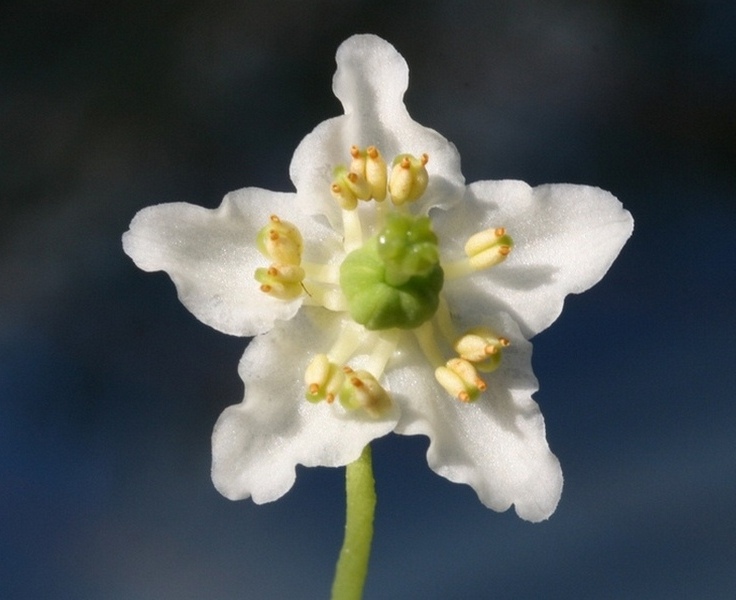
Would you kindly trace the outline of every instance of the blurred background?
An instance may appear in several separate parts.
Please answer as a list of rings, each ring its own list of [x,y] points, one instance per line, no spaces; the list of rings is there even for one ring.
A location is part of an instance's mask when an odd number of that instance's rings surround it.
[[[635,216],[636,232],[603,282],[582,296],[569,298],[562,319],[535,339],[534,362],[550,445],[562,462],[567,482],[558,510],[548,522],[534,525],[484,508],[470,489],[444,481],[425,466],[426,439],[389,436],[373,445],[379,499],[375,543],[365,598],[625,599],[736,598],[736,246],[732,229],[736,223],[736,6],[733,2],[539,1],[220,1],[9,1],[0,8],[0,501],[0,597],[10,599],[267,599],[327,597],[344,526],[342,469],[300,469],[294,490],[270,506],[224,500],[209,480],[210,430],[221,410],[244,396],[235,368],[248,340],[225,336],[201,324],[180,305],[167,275],[142,273],[122,252],[120,238],[137,209],[160,202],[185,201],[215,208],[227,191],[251,185],[289,192],[288,165],[298,143],[318,122],[342,112],[331,91],[335,49],[351,33],[374,32],[394,44],[410,65],[409,110],[416,120],[439,131],[459,148],[466,180],[517,178],[531,183],[568,182],[596,185],[614,192]]]

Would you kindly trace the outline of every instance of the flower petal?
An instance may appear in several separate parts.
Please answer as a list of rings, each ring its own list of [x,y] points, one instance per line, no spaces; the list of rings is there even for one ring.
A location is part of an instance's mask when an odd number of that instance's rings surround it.
[[[520,325],[525,335],[530,337],[548,327],[561,313],[565,295],[584,291],[599,281],[609,268],[633,230],[633,218],[613,195],[598,188],[571,184],[545,185],[533,188],[521,181],[479,181],[468,187],[463,203],[449,214],[438,212],[433,223],[447,254],[460,254],[462,245],[472,233],[489,228],[504,227],[514,240],[514,249],[506,261],[490,270],[479,272],[470,277],[448,282],[445,290],[451,307],[459,312],[478,310],[502,310],[510,313]]]
[[[523,336],[511,318],[504,314],[473,324],[488,326],[500,332],[512,342],[505,350],[501,365],[495,372],[483,376],[489,388],[473,403],[465,404],[451,397],[438,385],[420,357],[418,362],[409,361],[390,372],[387,378],[393,390],[412,390],[411,395],[396,395],[401,402],[402,415],[395,432],[406,435],[426,434],[430,439],[427,457],[429,466],[440,475],[454,482],[468,484],[475,490],[483,504],[497,511],[504,511],[513,504],[519,517],[535,522],[548,518],[554,511],[561,495],[563,479],[559,463],[546,443],[544,421],[537,404],[531,397],[538,387],[531,368],[531,345]],[[418,354],[406,352],[406,356]]]
[[[269,266],[269,261],[256,248],[256,237],[259,230],[266,225],[271,214],[279,214],[299,227],[306,242],[305,255],[310,251],[320,253],[313,258],[324,260],[330,249],[339,248],[338,236],[328,227],[294,212],[294,195],[267,191],[255,188],[246,188],[226,195],[219,208],[212,210],[185,203],[162,204],[141,210],[134,218],[123,238],[124,251],[145,271],[165,270],[175,283],[181,302],[201,321],[225,333],[243,336],[251,336],[270,330],[276,319],[291,319],[302,304],[301,298],[290,301],[277,300],[261,292],[254,276],[255,268]]]
[[[304,370],[315,353],[330,347],[339,333],[342,318],[338,314],[305,306],[296,317],[288,323],[280,322],[268,333],[253,339],[240,362],[239,372],[245,384],[245,398],[243,402],[225,409],[214,428],[212,443],[213,460],[212,476],[215,487],[224,495],[232,500],[250,497],[258,504],[276,500],[288,491],[295,482],[295,465],[340,467],[356,460],[369,442],[392,431],[398,419],[397,407],[381,419],[372,418],[362,411],[346,411],[337,402],[312,404],[305,399]]]
[[[429,185],[421,201],[426,211],[431,206],[449,207],[462,197],[464,181],[460,168],[460,158],[455,146],[434,130],[422,126],[411,119],[403,102],[403,96],[408,84],[408,68],[404,59],[391,44],[374,35],[356,35],[345,41],[336,52],[337,69],[333,82],[334,93],[342,102],[346,114],[322,123],[304,138],[296,150],[290,166],[291,179],[296,186],[300,205],[305,212],[312,214],[325,214],[336,227],[340,220],[340,211],[329,192],[333,170],[336,166],[350,162],[349,150],[352,145],[362,147],[376,145],[388,163],[399,153],[428,154]]]

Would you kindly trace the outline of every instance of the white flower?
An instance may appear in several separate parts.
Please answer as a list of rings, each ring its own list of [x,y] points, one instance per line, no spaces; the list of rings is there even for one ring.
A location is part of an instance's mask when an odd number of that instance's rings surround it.
[[[390,44],[370,34],[352,37],[339,47],[333,88],[346,113],[322,123],[298,146],[289,169],[296,194],[247,188],[228,194],[216,211],[181,203],[153,206],[138,212],[123,240],[125,250],[144,271],[168,271],[185,306],[201,321],[227,334],[254,336],[238,367],[246,388],[244,401],[223,411],[213,433],[213,482],[228,499],[252,497],[257,504],[278,499],[294,485],[296,465],[343,466],[358,458],[365,444],[390,432],[429,436],[429,467],[450,480],[471,485],[486,506],[502,512],[513,504],[522,519],[543,521],[555,510],[563,486],[560,465],[547,446],[543,419],[532,397],[538,386],[531,368],[531,338],[558,318],[566,294],[582,292],[600,280],[631,233],[634,221],[611,194],[596,188],[571,185],[531,187],[519,181],[484,181],[465,186],[456,148],[436,132],[411,120],[402,101],[408,82],[407,64]]]

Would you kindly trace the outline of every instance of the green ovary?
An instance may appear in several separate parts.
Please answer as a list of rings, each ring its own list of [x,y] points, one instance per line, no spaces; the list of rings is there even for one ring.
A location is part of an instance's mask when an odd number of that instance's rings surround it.
[[[340,286],[348,302],[350,314],[354,320],[371,330],[381,330],[393,328],[410,329],[417,327],[432,317],[437,309],[444,278],[439,262],[437,239],[431,228],[431,223],[427,217],[416,218],[395,213],[388,216],[387,224],[379,234],[371,238],[360,248],[350,253],[340,266]]]

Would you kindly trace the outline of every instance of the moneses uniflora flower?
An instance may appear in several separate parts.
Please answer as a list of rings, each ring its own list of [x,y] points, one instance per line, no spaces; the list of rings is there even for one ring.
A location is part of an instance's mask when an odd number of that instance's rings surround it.
[[[215,211],[180,202],[153,206],[138,212],[123,240],[126,253],[145,271],[165,270],[170,275],[185,306],[203,322],[227,334],[253,337],[238,368],[245,385],[244,402],[226,409],[214,428],[212,478],[218,490],[230,499],[251,498],[258,503],[276,500],[294,485],[296,465],[343,466],[356,459],[371,440],[390,433],[429,436],[428,463],[440,476],[472,486],[485,506],[501,511],[514,504],[519,517],[535,522],[547,518],[556,508],[563,484],[559,463],[547,446],[543,419],[532,395],[538,387],[532,371],[530,337],[548,327],[560,314],[566,294],[584,291],[602,278],[633,229],[632,217],[611,194],[594,187],[550,184],[533,188],[520,181],[484,181],[465,186],[456,148],[439,134],[412,121],[402,101],[409,77],[406,62],[390,44],[370,34],[350,37],[338,50],[333,88],[346,114],[321,123],[297,148],[289,171],[297,193],[278,193],[250,187],[228,194]]]

